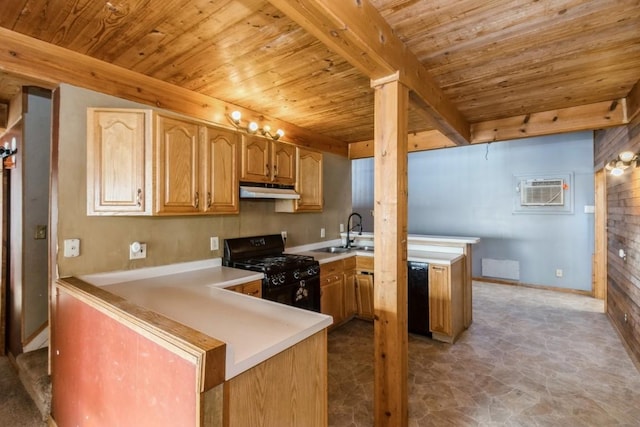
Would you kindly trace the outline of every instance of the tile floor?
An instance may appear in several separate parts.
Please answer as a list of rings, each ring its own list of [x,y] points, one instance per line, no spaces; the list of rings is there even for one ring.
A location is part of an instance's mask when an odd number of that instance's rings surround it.
[[[542,290],[474,282],[474,323],[454,345],[439,343],[426,338],[409,335],[409,426],[640,426],[640,373],[630,359],[603,311],[603,302],[587,297]],[[373,324],[355,319],[329,334],[329,427],[373,426]]]

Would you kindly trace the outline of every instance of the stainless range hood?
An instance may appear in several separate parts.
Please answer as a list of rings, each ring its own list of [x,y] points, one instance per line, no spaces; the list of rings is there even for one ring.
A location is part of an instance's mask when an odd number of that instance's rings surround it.
[[[263,187],[255,185],[240,185],[240,198],[277,199],[299,199],[300,195],[291,187]]]

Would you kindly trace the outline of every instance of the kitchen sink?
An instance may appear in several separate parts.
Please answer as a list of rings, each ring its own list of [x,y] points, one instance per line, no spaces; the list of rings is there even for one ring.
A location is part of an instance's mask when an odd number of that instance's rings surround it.
[[[341,253],[350,251],[352,249],[344,246],[329,246],[331,247],[327,247],[313,250],[315,252],[338,253]]]
[[[337,253],[342,253],[352,251],[372,251],[375,249],[371,246],[354,246],[350,247],[342,246],[331,246],[329,247],[321,248],[313,250],[314,252]]]

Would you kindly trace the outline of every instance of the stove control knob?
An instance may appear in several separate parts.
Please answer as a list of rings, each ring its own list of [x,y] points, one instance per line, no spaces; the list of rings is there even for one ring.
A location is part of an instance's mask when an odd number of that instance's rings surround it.
[[[301,275],[301,272],[298,270],[296,270],[293,274],[293,275],[295,279],[299,279]]]
[[[279,277],[275,276],[271,279],[272,285],[274,285],[274,286],[278,284],[278,278]]]
[[[279,277],[279,281],[281,284],[285,282],[286,279],[284,274],[281,274]]]
[[[307,274],[310,276],[316,275],[318,272],[318,270],[314,267],[309,267],[307,271]]]

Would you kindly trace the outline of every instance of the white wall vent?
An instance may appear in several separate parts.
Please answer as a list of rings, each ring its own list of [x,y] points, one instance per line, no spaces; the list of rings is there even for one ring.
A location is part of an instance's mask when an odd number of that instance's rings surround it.
[[[482,276],[516,281],[520,281],[520,276],[519,261],[515,260],[500,260],[496,259],[482,258],[481,262],[482,272]]]
[[[520,188],[520,204],[523,206],[564,206],[564,179],[530,179],[521,181]]]

